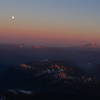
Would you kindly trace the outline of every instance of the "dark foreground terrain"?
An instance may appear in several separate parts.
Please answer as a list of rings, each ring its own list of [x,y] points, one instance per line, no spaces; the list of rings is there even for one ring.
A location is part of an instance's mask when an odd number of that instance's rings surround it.
[[[81,97],[81,99],[85,97],[93,98],[94,97],[99,97],[100,95],[100,49],[92,48],[44,48],[16,48],[11,46],[11,48],[9,47],[4,47],[0,48],[0,100],[32,100],[35,98],[41,98],[39,99],[45,98],[49,98],[50,100],[56,98],[56,99],[63,98],[69,98],[76,99],[73,97]]]
[[[94,75],[90,74],[88,74],[80,69],[76,67],[70,66],[67,62],[61,61],[50,61],[46,59],[47,60],[37,61],[33,61],[32,63],[24,64],[20,64],[19,66],[15,67],[11,67],[9,68],[5,71],[1,73],[0,82],[0,94],[2,99],[0,100],[18,100],[22,98],[25,100],[30,100],[34,98],[64,98],[68,98],[76,96],[81,97],[86,97],[84,96],[93,97],[98,97],[100,94],[100,82]]]

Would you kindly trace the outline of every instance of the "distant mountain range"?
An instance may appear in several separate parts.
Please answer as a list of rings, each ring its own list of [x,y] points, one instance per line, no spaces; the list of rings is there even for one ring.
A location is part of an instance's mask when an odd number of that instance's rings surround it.
[[[96,43],[84,43],[79,45],[73,46],[71,46],[67,47],[69,46],[61,47],[53,47],[49,46],[51,47],[44,45],[29,45],[22,43],[23,44],[19,43],[21,44],[0,44],[0,48],[34,48],[32,49],[36,48],[34,49],[47,48],[69,48],[73,47],[74,48],[81,48],[79,47],[84,48],[100,48],[100,45]]]
[[[24,44],[19,44],[15,46],[18,48],[23,48],[27,47],[32,48],[49,48],[46,46],[34,45],[30,46],[32,45],[29,46]]]
[[[32,48],[49,48],[46,46],[37,46],[33,45]]]
[[[99,48],[100,46],[98,44],[94,43],[88,43],[81,45],[81,47],[88,48]]]

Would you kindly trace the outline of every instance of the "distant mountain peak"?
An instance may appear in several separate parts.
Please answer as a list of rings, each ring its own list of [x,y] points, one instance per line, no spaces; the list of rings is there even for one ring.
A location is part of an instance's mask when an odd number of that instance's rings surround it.
[[[83,44],[82,47],[89,48],[98,48],[99,46],[95,43],[85,43],[87,44]]]
[[[47,46],[43,46],[33,45],[32,48],[49,48]]]

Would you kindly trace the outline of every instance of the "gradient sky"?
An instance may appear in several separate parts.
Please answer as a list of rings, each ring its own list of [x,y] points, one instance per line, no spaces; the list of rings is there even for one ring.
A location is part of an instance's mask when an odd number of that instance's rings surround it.
[[[77,45],[81,43],[92,42],[100,43],[100,0],[0,0],[0,43],[8,43],[12,44],[17,43],[22,43],[40,45],[58,46]],[[15,20],[14,25],[11,21],[10,17],[14,15],[15,16]]]

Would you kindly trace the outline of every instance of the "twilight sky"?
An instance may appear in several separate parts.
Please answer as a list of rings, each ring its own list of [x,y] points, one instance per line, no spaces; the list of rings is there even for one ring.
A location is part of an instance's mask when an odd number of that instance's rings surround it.
[[[0,43],[8,43],[10,44],[19,43],[34,44],[39,45],[58,46],[77,45],[81,43],[92,42],[100,43],[100,0],[0,0]],[[12,23],[11,16],[15,16],[15,19],[14,23]]]

